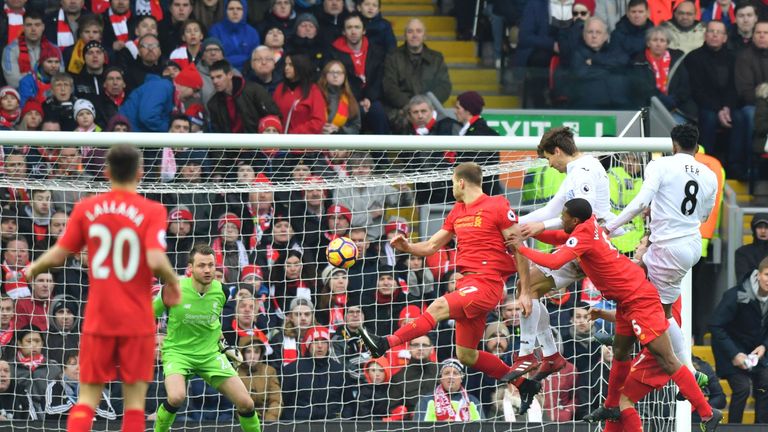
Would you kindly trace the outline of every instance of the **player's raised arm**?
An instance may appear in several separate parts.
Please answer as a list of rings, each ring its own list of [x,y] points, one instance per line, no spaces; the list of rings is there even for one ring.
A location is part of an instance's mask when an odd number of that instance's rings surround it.
[[[165,284],[162,290],[162,295],[163,303],[167,306],[174,306],[180,302],[181,296],[178,279],[166,254],[162,249],[149,249],[146,253],[147,263],[153,274],[160,278]]]
[[[390,243],[396,250],[418,256],[429,256],[434,254],[441,248],[448,244],[453,237],[453,233],[443,229],[441,229],[426,241],[415,243],[410,242],[404,235],[400,234],[391,239]]]
[[[33,281],[38,274],[43,273],[50,268],[63,265],[66,259],[71,253],[70,251],[60,245],[56,244],[48,250],[36,260],[30,264],[28,268],[25,271],[25,276],[28,281]]]

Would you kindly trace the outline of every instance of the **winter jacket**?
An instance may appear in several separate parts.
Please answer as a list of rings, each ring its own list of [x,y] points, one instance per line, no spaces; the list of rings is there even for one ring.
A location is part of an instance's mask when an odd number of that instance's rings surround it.
[[[359,102],[366,97],[373,102],[378,100],[382,97],[383,69],[385,58],[385,51],[373,43],[369,39],[363,44],[368,46],[366,57],[364,76],[365,81],[356,75],[352,58],[352,51],[347,45],[345,40],[342,36],[334,42],[332,56],[344,65],[348,82],[355,97]]]
[[[43,103],[44,119],[58,119],[61,127],[61,131],[73,131],[77,126],[75,121],[73,112],[75,99],[74,95],[68,100],[63,102],[59,101],[53,97],[50,97]]]
[[[761,310],[761,303],[756,296],[757,284],[757,269],[750,276],[742,281],[736,286],[727,290],[715,310],[710,316],[709,328],[712,335],[712,348],[715,359],[717,375],[722,378],[727,378],[739,371],[732,363],[733,358],[739,353],[749,354],[757,347],[761,345],[768,346],[768,315]],[[758,367],[768,367],[768,359],[764,356],[759,360]]]
[[[753,228],[753,240],[751,244],[740,246],[735,252],[735,256],[734,260],[735,264],[736,281],[743,281],[747,276],[751,275],[754,270],[758,269],[759,264],[764,258],[768,257],[768,240],[759,240]],[[762,128],[768,128],[768,118],[763,124]],[[763,144],[765,141],[765,136],[763,136]]]
[[[346,419],[380,421],[385,417],[389,415],[389,383],[371,384],[366,382],[360,385],[353,395],[354,401],[345,405],[341,416]]]
[[[704,25],[700,22],[696,22],[692,28],[688,29],[682,29],[672,20],[666,22],[660,25],[667,27],[671,34],[668,48],[682,51],[687,53],[697,48],[701,47],[704,42],[704,37],[706,29]]]
[[[285,52],[291,55],[305,55],[311,60],[315,70],[315,78],[317,78],[325,65],[332,57],[331,44],[326,42],[319,34],[313,38],[309,38],[299,37],[296,33],[286,39]]]
[[[332,348],[331,352],[334,359],[343,365],[346,373],[350,375],[353,380],[360,380],[362,377],[362,368],[368,357],[367,351],[361,344],[361,340],[357,333],[343,327],[334,334],[331,341]]]
[[[689,53],[684,59],[684,63],[688,72],[691,94],[694,102],[702,109],[713,111],[718,111],[724,107],[737,108],[737,97],[735,83],[735,54],[725,47],[715,51],[705,44]]]
[[[317,85],[312,83],[307,97],[302,96],[302,88],[294,83],[283,82],[276,88],[273,98],[282,115],[284,127],[289,134],[320,134],[327,118],[327,110],[325,100]]]
[[[768,82],[768,49],[759,49],[753,43],[751,46],[737,53],[735,65],[735,79],[736,91],[741,105],[755,105],[756,101],[755,90],[759,84]]]
[[[18,61],[20,52],[18,39],[5,46],[2,56],[2,69],[6,84],[17,89],[20,81],[26,73],[21,74]],[[34,71],[38,66],[40,50],[40,44],[36,45],[28,44],[29,57],[31,70]]]
[[[631,99],[627,80],[625,76],[629,59],[624,53],[613,49],[607,42],[600,50],[595,51],[582,42],[577,48],[574,54],[571,69],[574,81],[570,102],[573,108],[586,109],[618,109],[632,107]],[[589,58],[592,64],[586,64]]]
[[[259,120],[268,115],[280,115],[280,112],[267,91],[258,84],[247,82],[240,76],[233,76],[233,95],[229,96],[223,92],[216,92],[207,104],[211,125],[213,132],[226,133],[232,133],[232,128],[226,100],[230,97],[234,98],[236,114],[241,118],[244,133],[258,133]]]
[[[4,391],[0,392],[0,416],[4,417],[8,420],[37,420],[41,418],[40,415],[43,409],[36,409],[27,390],[21,387],[18,380],[11,378],[8,388]]]
[[[552,52],[554,47],[556,33],[550,25],[550,18],[549,1],[545,0],[530,0],[526,3],[519,27],[519,38],[517,50],[515,57],[515,65],[524,68],[528,66],[528,62],[530,57],[534,51],[541,50]]]
[[[170,115],[174,107],[174,98],[175,88],[173,83],[168,79],[150,75],[144,84],[132,91],[120,108],[119,113],[127,117],[130,122],[132,132],[167,132],[169,128]]]
[[[28,393],[30,401],[30,408],[35,410],[38,415],[43,413],[45,409],[45,396],[48,383],[57,379],[61,376],[62,372],[60,365],[46,358],[43,364],[40,365],[33,371],[24,365],[18,362],[14,364],[14,370],[12,375],[17,382],[17,389],[21,389],[21,393]]]
[[[21,100],[20,105],[22,109],[26,102],[31,99],[39,102],[42,104],[47,98],[51,97],[51,89],[50,85],[51,77],[43,74],[39,64],[35,74],[27,74],[20,80],[18,89]]]
[[[67,295],[57,295],[51,301],[49,325],[45,343],[49,359],[61,364],[65,364],[65,357],[66,353],[78,349],[80,340],[80,315],[77,298]],[[74,315],[74,319],[73,326],[69,329],[62,329],[56,322],[55,317],[55,313],[65,305]]]
[[[283,409],[281,420],[291,421],[312,420],[326,420],[339,418],[344,405],[350,402],[353,383],[352,379],[346,374],[339,363],[329,358],[300,357],[298,360],[285,366],[282,372]]]
[[[698,115],[698,109],[692,98],[688,71],[683,60],[685,54],[679,50],[669,49],[671,59],[670,66],[670,73],[666,95],[659,91],[656,85],[655,73],[644,52],[638,53],[633,60],[632,69],[633,80],[631,87],[635,92],[639,106],[649,106],[651,97],[656,95],[670,112],[676,112],[688,118],[696,119]]]
[[[203,104],[207,106],[208,103],[213,96],[216,92],[210,77],[210,73],[209,66],[205,65],[203,61],[201,61],[196,64],[196,67],[202,78],[203,82],[203,87],[200,92],[201,99]],[[240,77],[242,75],[240,71],[236,69],[232,69],[234,76]]]
[[[225,9],[230,1],[240,1],[243,7],[243,15],[241,19],[238,23],[234,23],[228,20],[226,14],[223,20],[212,26],[209,32],[209,36],[218,38],[222,43],[225,56],[235,69],[242,69],[244,63],[250,60],[250,56],[253,49],[260,45],[261,39],[258,32],[247,23],[248,7],[247,1],[233,0],[225,1]]]
[[[626,16],[623,16],[616,25],[616,27],[611,34],[611,43],[616,49],[620,49],[632,59],[637,54],[642,52],[646,49],[645,34],[648,29],[653,27],[653,23],[649,20],[642,26],[639,27],[632,24]]]
[[[398,327],[398,322],[400,313],[404,308],[406,304],[406,296],[401,291],[399,287],[395,287],[395,294],[391,302],[380,302],[375,299],[374,291],[372,289],[370,301],[365,301],[365,294],[363,298],[364,300],[363,312],[366,320],[371,327],[369,330],[378,335],[386,335],[393,334]],[[397,286],[398,282],[396,278],[394,284]]]
[[[424,363],[412,359],[410,363],[394,375],[391,381],[389,392],[390,401],[392,409],[393,408],[403,404],[409,411],[413,413],[422,395],[432,394],[439,380],[439,372],[438,365],[428,360]]]
[[[565,29],[560,29],[557,33],[557,40],[559,48],[559,62],[558,69],[569,69],[571,65],[573,54],[576,48],[581,42],[583,40],[584,22],[580,20],[575,20],[571,26]],[[556,85],[560,86],[561,77],[556,78]]]
[[[329,84],[328,86],[326,102],[328,107],[327,123],[331,123],[333,119],[337,114],[341,97],[341,88],[332,86]],[[358,114],[353,117],[348,117],[344,125],[339,128],[337,134],[357,134],[360,132],[361,124],[361,118],[358,110]],[[350,105],[353,101],[349,101]]]
[[[65,420],[73,406],[77,403],[78,385],[77,381],[71,381],[67,380],[62,378],[49,382],[46,388],[45,399],[45,419],[53,421],[65,421]],[[111,420],[115,420],[117,416],[110,400],[110,393],[105,389],[102,390],[101,399],[95,410],[95,415],[102,419]]]
[[[342,205],[349,209],[352,213],[352,219],[351,226],[367,226],[369,235],[373,238],[379,238],[379,234],[371,233],[371,229],[381,228],[371,226],[374,221],[369,217],[369,209],[383,209],[403,206],[407,206],[413,203],[413,193],[409,191],[400,191],[389,185],[355,186],[337,190],[334,202]]]
[[[137,57],[124,66],[125,73],[126,91],[130,92],[136,89],[148,81],[148,76],[153,75],[156,77],[162,77],[163,65],[159,60],[156,64],[148,65],[144,64],[140,57]]]
[[[428,48],[425,44],[419,57],[418,66],[414,67],[408,47],[404,44],[387,55],[384,65],[382,102],[391,110],[399,110],[405,107],[413,96],[432,92],[442,104],[447,100],[451,93],[452,86],[446,65],[442,53]]]
[[[346,8],[343,8],[341,13],[337,15],[332,15],[325,12],[322,5],[318,4],[314,10],[314,14],[318,21],[320,27],[319,28],[318,35],[323,41],[324,45],[330,46],[332,42],[342,35],[345,19],[348,14]]]
[[[93,74],[89,72],[85,66],[79,74],[74,75],[74,93],[79,98],[86,98],[92,101],[96,99],[100,94],[104,93],[104,83],[105,75],[103,72],[100,74]]]
[[[270,10],[258,27],[261,38],[265,38],[268,31],[272,28],[279,28],[283,33],[285,37],[285,41],[288,41],[289,37],[293,35],[297,15],[295,11],[291,11],[291,13],[287,18],[283,19],[275,16]]]
[[[282,401],[281,386],[275,368],[262,363],[257,363],[252,370],[247,365],[243,364],[238,368],[238,374],[249,393],[254,403],[258,415],[261,421],[278,421],[282,410]]]
[[[768,94],[758,98],[755,103],[755,114],[753,142],[753,152],[757,154],[765,153],[765,149],[766,139],[768,139]],[[759,86],[765,88],[766,84]],[[767,255],[763,255],[764,258]]]
[[[378,14],[370,19],[363,17],[364,24],[365,28],[366,36],[371,43],[386,53],[393,51],[397,46],[397,40],[394,34],[392,24],[387,20],[382,17],[381,13]]]
[[[14,327],[18,329],[26,327],[31,324],[43,331],[48,330],[48,317],[50,301],[49,299],[40,300],[33,297],[25,297],[17,300],[15,307],[15,322]]]

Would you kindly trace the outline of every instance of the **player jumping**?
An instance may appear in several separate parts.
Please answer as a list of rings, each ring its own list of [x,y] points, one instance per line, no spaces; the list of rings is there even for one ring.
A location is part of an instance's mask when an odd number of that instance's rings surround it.
[[[149,381],[153,380],[155,331],[151,292],[153,273],[165,282],[163,301],[168,307],[179,303],[180,294],[177,277],[165,253],[165,234],[167,211],[161,204],[139,196],[135,191],[143,174],[141,154],[135,147],[117,144],[108,151],[106,173],[111,182],[111,191],[85,199],[76,204],[63,235],[56,244],[27,268],[26,275],[28,280],[52,267],[63,265],[67,257],[87,246],[90,289],[86,305],[80,349],[80,381],[78,403],[71,409],[67,421],[67,432],[90,432],[96,406],[100,400],[104,384],[118,378],[123,382],[124,408],[122,432],[145,431],[145,397]]]
[[[224,353],[220,352],[219,342],[222,338],[221,315],[227,296],[220,282],[215,280],[215,252],[208,244],[196,244],[189,255],[189,266],[191,270],[191,277],[180,279],[181,303],[168,309],[159,296],[153,303],[156,318],[168,311],[168,330],[162,346],[162,358],[166,392],[169,398],[158,407],[154,430],[158,432],[167,432],[175,419],[176,413],[186,398],[187,378],[192,375],[198,375],[234,403],[237,408],[240,425],[244,432],[261,432],[260,421],[254,410],[254,403],[244,385]]]
[[[403,235],[396,236],[390,242],[397,250],[417,256],[428,256],[435,253],[449,242],[455,234],[457,241],[457,267],[464,277],[458,280],[456,290],[435,300],[419,318],[386,337],[374,335],[362,327],[359,335],[375,357],[380,357],[389,349],[423,335],[435,328],[437,322],[451,318],[455,320],[456,350],[457,357],[464,365],[473,367],[496,379],[500,379],[509,372],[510,367],[492,353],[476,350],[482,338],[488,312],[493,311],[505,296],[505,280],[518,270],[523,286],[527,283],[528,261],[519,254],[511,255],[503,242],[512,235],[512,228],[517,222],[517,216],[503,196],[488,196],[482,192],[482,168],[474,163],[462,163],[455,168],[452,179],[454,196],[457,201],[440,230],[427,241],[412,243]]]
[[[690,359],[690,350],[677,320],[673,317],[672,306],[680,298],[682,279],[700,259],[702,250],[702,239],[699,224],[707,219],[714,205],[718,183],[716,176],[708,167],[695,160],[694,156],[698,147],[698,131],[695,126],[685,124],[674,127],[671,132],[674,154],[651,162],[646,167],[642,187],[635,197],[616,218],[605,225],[605,231],[609,234],[629,221],[650,205],[651,214],[649,246],[641,261],[647,269],[647,276],[659,292],[665,314],[670,324],[669,332],[675,355],[693,371],[693,366]],[[696,375],[702,386],[706,386],[706,375],[700,373]]]
[[[691,371],[680,362],[673,352],[668,332],[669,324],[660,303],[658,291],[645,277],[643,270],[615,248],[593,214],[591,206],[585,199],[577,198],[567,201],[561,216],[564,230],[545,231],[536,237],[540,241],[556,245],[566,245],[553,254],[547,254],[525,247],[519,237],[515,237],[509,242],[532,262],[553,269],[557,269],[578,258],[584,272],[601,292],[605,298],[616,302],[616,328],[613,347],[614,359],[611,368],[603,418],[620,422],[626,431],[637,431],[642,429],[639,415],[632,405],[624,405],[619,409],[620,396],[629,372],[629,362],[633,343],[637,340],[651,353],[668,380],[670,378],[676,383],[682,393],[692,404],[701,417],[704,431],[714,431],[722,418],[722,413],[709,405]]]

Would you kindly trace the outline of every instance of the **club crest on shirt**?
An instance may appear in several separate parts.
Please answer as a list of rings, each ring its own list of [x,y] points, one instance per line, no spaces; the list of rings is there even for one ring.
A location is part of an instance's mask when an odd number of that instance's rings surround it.
[[[516,222],[517,220],[516,216],[513,210],[511,209],[510,209],[507,214],[508,219],[513,222]]]
[[[576,246],[578,242],[577,238],[573,237],[570,237],[566,242],[566,246],[567,246],[572,248]]]

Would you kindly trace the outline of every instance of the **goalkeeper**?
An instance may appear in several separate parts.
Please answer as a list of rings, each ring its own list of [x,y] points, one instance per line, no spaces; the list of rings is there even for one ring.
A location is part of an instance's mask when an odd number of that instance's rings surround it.
[[[155,317],[159,316],[168,311],[168,329],[162,348],[162,358],[167,398],[158,408],[154,428],[155,432],[165,432],[169,430],[179,409],[183,404],[186,397],[186,379],[192,375],[199,376],[233,402],[237,409],[240,424],[243,432],[261,432],[260,420],[254,411],[254,403],[228,358],[238,359],[237,351],[228,348],[222,339],[221,314],[227,298],[220,282],[214,280],[215,270],[214,250],[206,244],[196,244],[188,256],[192,277],[180,279],[181,303],[166,309],[159,295],[153,302]]]

